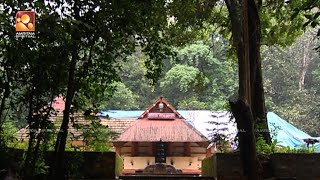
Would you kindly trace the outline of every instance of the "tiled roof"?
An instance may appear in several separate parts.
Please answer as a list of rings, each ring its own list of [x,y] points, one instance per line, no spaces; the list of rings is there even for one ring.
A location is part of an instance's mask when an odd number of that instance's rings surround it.
[[[132,118],[116,119],[103,119],[102,117],[101,122],[101,124],[108,127],[111,131],[116,133],[120,135],[123,132],[134,122],[138,119]]]
[[[137,120],[135,118],[115,119],[100,118],[101,122],[100,122],[103,126],[107,126],[108,128],[112,133],[113,134],[111,138],[114,139],[116,138],[126,129],[134,122]],[[20,140],[28,139],[29,137],[29,130],[26,128],[21,128],[17,133],[17,138]],[[68,131],[73,134],[74,137],[80,137],[80,140],[83,133],[81,129],[77,129],[73,127],[71,122],[70,121]],[[75,119],[75,123],[81,125],[89,125],[91,121],[87,120],[85,120],[83,115],[79,114],[76,114]],[[64,115],[60,114],[58,116],[54,116],[49,119],[53,122],[58,119],[62,119]],[[59,128],[59,124],[58,123],[53,131],[54,132],[58,132]]]
[[[137,119],[127,130],[122,133],[118,139],[113,142],[135,142],[139,141],[146,142],[155,142],[161,140],[165,142],[208,142],[208,139],[184,120],[185,119],[165,120],[159,120]]]
[[[195,142],[200,143],[207,144],[209,140],[191,125],[167,102],[164,98],[160,97],[151,105],[147,109],[134,123],[121,134],[119,138],[114,141],[114,143],[133,142],[156,142],[161,140],[165,142]],[[163,108],[162,111],[159,107],[159,103],[163,103]],[[170,115],[170,118],[166,118],[166,116],[161,116],[166,114]],[[148,116],[152,114],[158,116]],[[159,118],[161,119],[153,119],[155,117]],[[174,119],[169,119],[172,117]]]

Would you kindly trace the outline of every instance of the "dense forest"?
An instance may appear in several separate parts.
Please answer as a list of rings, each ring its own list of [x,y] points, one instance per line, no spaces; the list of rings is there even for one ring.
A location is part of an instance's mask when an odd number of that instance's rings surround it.
[[[273,111],[298,127],[314,136],[319,136],[320,122],[319,98],[320,94],[319,17],[319,2],[311,0],[241,0],[228,0],[220,1],[208,0],[186,1],[182,0],[132,1],[97,1],[63,0],[33,1],[3,0],[0,7],[0,152],[9,147],[16,147],[14,134],[19,128],[27,127],[29,138],[24,159],[22,176],[32,179],[39,169],[42,156],[49,149],[54,150],[54,163],[50,165],[50,173],[53,179],[62,179],[66,173],[64,167],[64,153],[67,143],[68,127],[74,123],[74,114],[78,112],[116,109],[129,110],[144,109],[159,96],[163,96],[178,109],[195,110],[224,110],[231,111],[235,117],[238,127],[245,126],[248,132],[242,142],[241,152],[246,152],[251,163],[250,167],[254,169],[256,157],[254,129],[267,129],[265,111]],[[21,19],[16,18],[16,12],[26,10],[35,10],[36,30],[33,38],[16,37],[15,25]],[[52,105],[56,96],[63,96],[65,100],[65,108],[57,134],[37,130],[55,128],[49,117],[56,115]],[[263,136],[266,142],[270,143],[269,133],[256,133]],[[252,169],[251,174],[253,179],[256,171]],[[98,120],[93,117],[92,122]]]
[[[127,110],[144,109],[155,99],[159,96],[166,97],[177,109],[194,110],[228,110],[228,100],[229,96],[236,92],[237,82],[237,65],[234,59],[228,55],[228,41],[221,37],[212,35],[205,39],[199,40],[182,47],[176,47],[175,50],[177,54],[176,59],[170,59],[166,60],[160,79],[155,86],[151,86],[148,81],[144,76],[146,69],[143,65],[145,55],[138,49],[121,64],[122,70],[120,73],[121,81],[115,83],[116,91],[113,97],[105,99],[98,103],[101,110],[120,109]],[[309,29],[299,36],[291,45],[286,47],[276,46],[262,46],[263,77],[264,81],[266,97],[267,110],[275,112],[293,124],[314,136],[319,136],[320,122],[319,98],[320,92],[320,61],[319,54],[315,49],[318,45],[318,41],[315,29]]]

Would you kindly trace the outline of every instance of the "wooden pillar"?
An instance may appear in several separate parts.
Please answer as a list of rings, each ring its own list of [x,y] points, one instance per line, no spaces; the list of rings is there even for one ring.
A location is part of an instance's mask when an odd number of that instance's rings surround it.
[[[154,142],[152,142],[152,156],[155,156],[156,154],[156,143]]]
[[[136,156],[137,155],[138,143],[139,142],[132,142],[131,145],[131,156]]]
[[[115,150],[117,154],[121,155],[121,147],[115,147]]]
[[[149,155],[152,156],[154,155],[154,144],[155,143],[151,142],[149,144]]]
[[[208,148],[206,150],[206,157],[208,157],[212,155],[212,147]]]
[[[184,142],[184,155],[187,156],[191,156],[191,145],[190,147],[191,143],[189,142]]]
[[[173,147],[173,143],[169,142],[168,144],[167,142],[167,156],[172,156],[173,152],[172,154]]]

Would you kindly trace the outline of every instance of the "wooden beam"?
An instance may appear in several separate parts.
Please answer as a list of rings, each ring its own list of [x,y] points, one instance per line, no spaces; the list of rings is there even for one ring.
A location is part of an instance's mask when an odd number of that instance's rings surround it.
[[[113,146],[118,147],[122,147],[124,145],[126,145],[124,144],[128,142],[112,142]]]
[[[209,142],[196,142],[196,144],[197,144],[201,147],[208,147],[209,146]]]
[[[115,150],[117,154],[121,155],[121,147],[115,147]]]
[[[192,143],[188,142],[184,142],[184,155],[187,156],[191,156],[191,148],[190,144]]]

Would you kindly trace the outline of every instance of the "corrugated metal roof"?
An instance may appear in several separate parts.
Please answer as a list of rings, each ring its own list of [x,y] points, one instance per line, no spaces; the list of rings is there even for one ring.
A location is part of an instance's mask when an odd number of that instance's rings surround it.
[[[119,118],[137,118],[141,116],[144,112],[143,110],[108,110],[104,111],[101,111],[96,115],[100,117]],[[185,118],[188,118],[190,112],[194,112],[193,111],[187,110],[177,110],[177,112]]]
[[[137,118],[145,111],[139,110],[108,110],[106,111],[102,111],[97,114],[97,116],[103,117],[116,118]]]

